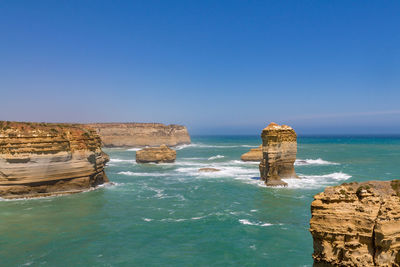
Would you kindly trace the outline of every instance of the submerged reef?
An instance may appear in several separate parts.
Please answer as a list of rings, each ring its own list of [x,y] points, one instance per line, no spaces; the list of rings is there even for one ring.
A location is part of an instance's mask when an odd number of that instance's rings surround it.
[[[275,123],[270,123],[267,127],[263,129],[261,136],[263,144],[262,145],[262,153],[263,157],[259,166],[261,179],[264,180],[267,186],[287,186],[287,183],[281,180],[283,178],[298,178],[295,172],[294,167],[297,151],[297,136],[295,132],[291,127],[284,125],[281,126]]]
[[[312,235],[314,244],[314,266],[400,266],[400,179],[391,181],[372,181],[359,183],[355,182],[332,187],[327,187],[324,192],[315,195],[311,207],[310,231]]]
[[[23,198],[38,197],[74,193],[89,189],[109,181],[103,169],[109,158],[101,149],[101,140],[95,130],[76,124],[32,123],[0,121],[0,198]]]

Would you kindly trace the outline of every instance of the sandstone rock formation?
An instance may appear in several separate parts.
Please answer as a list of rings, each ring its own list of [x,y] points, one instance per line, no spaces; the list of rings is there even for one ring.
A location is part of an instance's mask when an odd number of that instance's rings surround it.
[[[392,181],[375,181],[345,184],[333,187],[327,187],[325,191],[316,195],[311,205],[312,217],[310,221],[310,231],[313,237],[314,245],[314,266],[400,266],[400,180]]]
[[[291,127],[284,125],[280,126],[275,123],[270,123],[262,132],[261,137],[263,142],[262,146],[263,158],[259,166],[261,180],[264,180],[267,186],[287,186],[287,183],[281,180],[281,178],[298,178],[294,169],[294,163],[296,159],[297,149],[297,136],[295,132]]]
[[[136,162],[141,163],[171,163],[175,161],[176,157],[176,151],[172,149],[165,145],[162,145],[158,147],[150,147],[142,149],[136,152]]]
[[[255,161],[259,162],[262,160],[263,156],[262,149],[262,145],[260,145],[260,146],[256,148],[250,149],[250,151],[245,153],[241,156],[241,160],[244,161]]]
[[[216,172],[220,171],[220,169],[214,168],[201,168],[197,171],[202,172]]]
[[[109,157],[101,150],[101,139],[94,130],[82,127],[82,125],[34,123],[10,122],[0,121],[0,198],[38,197],[79,192],[109,181],[104,171],[104,166]]]
[[[179,125],[166,125],[159,123],[97,123],[93,124],[88,124],[88,126],[96,129],[102,140],[104,147],[134,147],[157,146],[164,144],[170,146],[174,146],[184,144],[190,144],[191,140],[186,127]]]

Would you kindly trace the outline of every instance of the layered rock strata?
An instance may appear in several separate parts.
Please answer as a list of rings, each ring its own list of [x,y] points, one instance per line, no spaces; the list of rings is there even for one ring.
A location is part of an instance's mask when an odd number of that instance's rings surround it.
[[[103,169],[109,157],[101,149],[101,140],[95,130],[86,128],[80,125],[62,124],[32,123],[12,122],[0,121],[0,198],[38,197],[79,192],[109,181]]]
[[[262,149],[263,157],[259,166],[261,180],[264,180],[267,186],[287,186],[287,183],[281,180],[283,178],[298,178],[294,169],[294,163],[296,159],[297,149],[297,136],[295,132],[291,127],[284,125],[281,126],[275,123],[271,123],[263,130],[261,136],[263,144],[262,145]]]
[[[245,153],[241,156],[241,160],[244,161],[253,161],[260,162],[262,159],[263,158],[262,145],[260,145],[260,146],[256,148],[250,149],[250,151]]]
[[[312,217],[310,221],[310,230],[314,243],[314,266],[400,266],[400,180],[392,181],[375,181],[345,184],[333,187],[327,187],[324,192],[315,195],[311,207]]]
[[[164,144],[170,146],[175,146],[183,144],[190,144],[191,140],[186,127],[179,125],[166,125],[159,123],[97,123],[93,124],[88,124],[88,126],[94,128],[101,137],[104,147],[134,147],[157,146]]]
[[[171,163],[175,161],[176,157],[176,151],[172,149],[165,145],[162,145],[158,147],[150,147],[142,149],[136,152],[136,162],[139,163]]]

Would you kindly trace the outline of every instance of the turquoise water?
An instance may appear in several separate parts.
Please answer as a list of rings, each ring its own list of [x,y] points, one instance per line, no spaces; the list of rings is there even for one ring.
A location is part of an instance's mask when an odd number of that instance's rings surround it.
[[[240,155],[260,143],[260,137],[196,137],[192,138],[193,144],[177,148],[177,160],[175,164],[135,164],[135,150],[119,149],[106,149],[111,159],[106,171],[111,181],[115,183],[90,192],[67,196],[30,200],[0,201],[0,266],[224,266],[312,266],[312,238],[308,231],[310,215],[310,204],[314,195],[328,186],[353,181],[398,179],[400,172],[400,137],[299,137],[297,170],[301,180],[287,180],[289,188],[266,188],[257,178],[258,174],[258,164],[240,162]],[[218,173],[197,173],[200,167],[214,167],[222,170]]]

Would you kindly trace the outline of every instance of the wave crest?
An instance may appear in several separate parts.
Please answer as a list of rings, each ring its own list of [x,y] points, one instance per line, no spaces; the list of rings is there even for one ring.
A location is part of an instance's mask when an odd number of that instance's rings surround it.
[[[300,159],[296,159],[295,164],[295,166],[299,166],[316,165],[339,165],[339,163],[332,162],[326,161],[320,158],[316,159],[306,159],[304,160]]]

